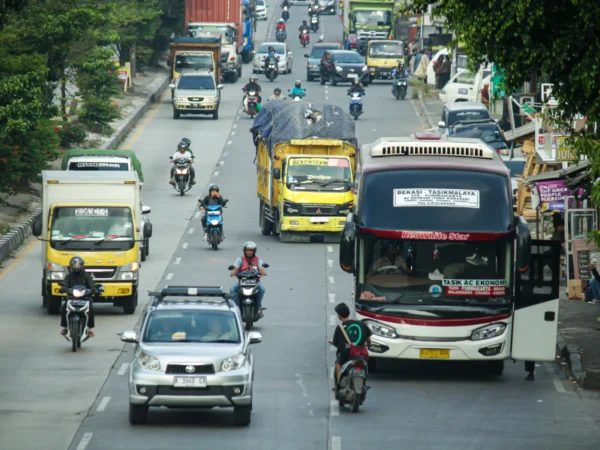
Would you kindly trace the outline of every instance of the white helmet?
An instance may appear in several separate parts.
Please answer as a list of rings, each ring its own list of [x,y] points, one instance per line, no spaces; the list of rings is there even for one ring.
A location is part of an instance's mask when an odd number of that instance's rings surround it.
[[[284,19],[279,19],[279,23],[285,23]]]
[[[253,241],[248,241],[244,244],[243,249],[244,254],[246,250],[254,250],[255,255],[256,254],[257,246]]]

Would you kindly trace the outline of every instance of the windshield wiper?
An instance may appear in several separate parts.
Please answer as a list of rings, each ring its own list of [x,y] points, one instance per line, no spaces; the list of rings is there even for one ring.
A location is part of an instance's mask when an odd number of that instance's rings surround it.
[[[221,339],[217,340],[209,341],[205,341],[203,342],[210,343],[238,343],[238,341],[226,339]]]
[[[320,183],[322,187],[327,186],[334,183],[343,183],[348,184],[349,182],[348,180],[338,179],[333,179],[331,180],[325,181]]]
[[[111,239],[122,238],[130,238],[129,236],[113,235],[109,235],[111,236],[107,236],[96,241],[95,242],[94,244],[97,245],[107,240],[108,239],[113,240]]]

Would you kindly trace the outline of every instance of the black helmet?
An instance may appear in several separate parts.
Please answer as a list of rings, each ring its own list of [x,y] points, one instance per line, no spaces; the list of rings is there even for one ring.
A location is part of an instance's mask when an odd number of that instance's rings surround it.
[[[303,24],[306,25],[307,23],[307,21],[305,20],[303,20]]]
[[[247,250],[253,250],[254,252],[254,254],[256,254],[257,246],[253,241],[247,241],[243,246],[243,250],[244,254]]]
[[[191,140],[188,138],[184,138],[180,141],[186,143],[188,147],[188,149],[191,145]]]
[[[357,79],[355,79],[353,83],[356,85],[357,85],[361,82]]]
[[[281,89],[278,87],[277,86],[274,90],[274,93],[281,92]]]
[[[81,273],[84,269],[84,261],[81,257],[77,256],[74,256],[70,261],[69,266],[70,272],[73,273]]]
[[[212,191],[216,191],[219,192],[219,188],[216,184],[212,184],[209,188],[209,195]]]
[[[300,88],[301,86],[301,82],[300,80],[296,80],[295,83],[295,87]]]

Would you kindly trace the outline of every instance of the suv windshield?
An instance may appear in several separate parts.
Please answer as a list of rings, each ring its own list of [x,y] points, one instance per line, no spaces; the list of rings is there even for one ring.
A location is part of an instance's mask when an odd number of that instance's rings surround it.
[[[142,340],[149,343],[158,342],[194,342],[217,343],[240,343],[240,335],[235,315],[230,311],[169,310],[152,312],[148,320]]]
[[[326,51],[331,50],[336,50],[340,48],[336,46],[332,46],[330,47],[314,47],[311,52],[310,54],[310,58],[322,58],[322,57]]]
[[[279,44],[263,44],[259,49],[258,53],[265,53],[265,54],[269,52],[269,47],[273,47],[274,48],[276,53],[280,55],[284,55],[285,54],[285,50],[283,45]]]
[[[360,64],[364,62],[363,58],[358,54],[354,52],[348,53],[333,54],[333,61],[336,63],[343,63]]]
[[[179,82],[176,88],[184,90],[215,90],[215,84],[212,76],[181,76]]]

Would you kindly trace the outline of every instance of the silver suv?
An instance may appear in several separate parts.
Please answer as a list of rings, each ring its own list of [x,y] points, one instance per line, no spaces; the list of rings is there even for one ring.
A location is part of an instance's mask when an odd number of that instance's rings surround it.
[[[231,295],[219,287],[166,286],[162,291],[149,293],[155,298],[145,313],[139,337],[135,331],[126,331],[121,334],[121,341],[136,344],[135,356],[129,371],[129,420],[132,425],[145,424],[149,407],[183,407],[190,408],[233,407],[233,421],[235,425],[248,426],[251,420],[254,368],[250,345],[262,342],[262,335],[257,332],[244,333],[239,311],[231,299]]]
[[[211,115],[214,120],[218,119],[218,111],[220,103],[222,84],[216,84],[212,71],[198,70],[183,73],[175,82],[169,85],[173,93],[173,119],[179,119],[182,114],[192,114]]]

